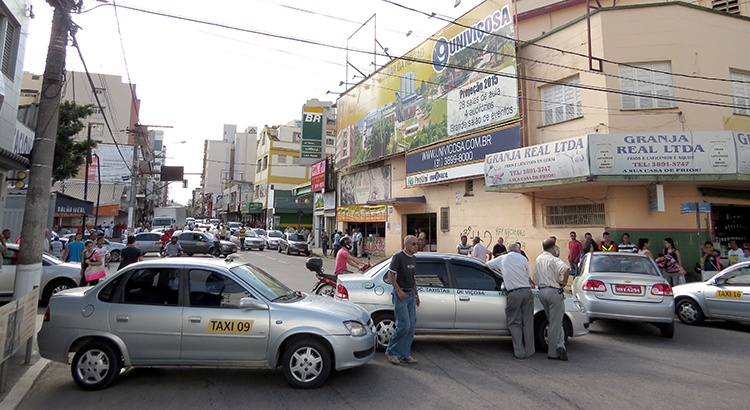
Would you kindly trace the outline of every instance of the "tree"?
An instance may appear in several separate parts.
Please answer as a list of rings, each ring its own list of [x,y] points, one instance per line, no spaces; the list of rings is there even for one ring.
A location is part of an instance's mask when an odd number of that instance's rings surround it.
[[[93,105],[79,105],[70,101],[63,101],[59,107],[59,116],[55,149],[53,167],[53,182],[61,181],[67,179],[74,178],[79,172],[80,167],[85,163],[87,153],[89,149],[97,146],[93,140],[90,147],[87,140],[77,141],[73,140],[74,136],[84,129],[84,125],[81,120],[89,116],[93,113]]]

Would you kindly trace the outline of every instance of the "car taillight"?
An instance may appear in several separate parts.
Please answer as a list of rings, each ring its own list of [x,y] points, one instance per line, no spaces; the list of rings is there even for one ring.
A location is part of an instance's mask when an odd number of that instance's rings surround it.
[[[348,292],[344,285],[340,284],[337,285],[336,294],[336,298],[344,300],[348,300]]]
[[[657,284],[653,286],[651,290],[651,294],[657,296],[673,296],[673,292],[671,287],[667,284]]]
[[[606,292],[606,288],[605,284],[601,281],[597,280],[587,280],[584,284],[582,288],[584,291],[601,292]]]
[[[47,307],[44,314],[43,321],[45,322],[49,322],[50,320],[50,309],[51,308]]]

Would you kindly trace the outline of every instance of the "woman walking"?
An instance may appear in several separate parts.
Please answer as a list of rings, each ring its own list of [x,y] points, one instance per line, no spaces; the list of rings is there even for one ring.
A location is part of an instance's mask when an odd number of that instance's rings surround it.
[[[82,256],[81,279],[80,286],[92,286],[98,284],[100,279],[106,276],[106,273],[104,269],[104,255],[99,253],[95,248],[92,240],[86,240]]]

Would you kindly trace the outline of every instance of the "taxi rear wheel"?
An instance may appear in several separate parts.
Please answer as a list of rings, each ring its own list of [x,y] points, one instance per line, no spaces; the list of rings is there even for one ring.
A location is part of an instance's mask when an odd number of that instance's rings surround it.
[[[696,302],[691,299],[682,299],[677,303],[676,312],[679,319],[682,323],[689,325],[696,325],[701,323],[705,318],[704,314],[701,309]]]
[[[540,315],[535,317],[534,324],[535,346],[537,351],[546,352],[548,351],[549,335],[549,323],[545,315]],[[563,319],[563,327],[564,341],[567,341],[569,336],[572,331],[572,326],[565,316]]]
[[[390,339],[395,331],[395,320],[392,313],[381,313],[374,317],[374,324],[376,336],[376,349],[381,352],[385,351],[389,344]]]
[[[76,384],[81,388],[85,390],[98,390],[103,389],[113,382],[120,372],[122,366],[120,358],[113,347],[109,344],[105,342],[91,342],[86,344],[76,352],[71,365],[72,376]]]
[[[316,293],[318,295],[330,297],[334,297],[335,293],[335,288],[331,285],[324,285],[320,287],[319,287]]]
[[[282,367],[285,377],[290,385],[296,388],[300,388],[305,389],[318,387],[324,383],[330,374],[332,366],[332,361],[330,352],[319,342],[313,339],[302,339],[292,343],[284,354]]]

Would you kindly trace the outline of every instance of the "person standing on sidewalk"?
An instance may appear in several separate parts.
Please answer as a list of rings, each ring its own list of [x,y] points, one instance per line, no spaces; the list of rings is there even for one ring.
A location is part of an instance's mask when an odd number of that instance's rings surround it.
[[[520,245],[511,242],[508,247],[508,252],[485,263],[488,268],[500,271],[503,275],[507,296],[506,309],[505,309],[508,328],[511,333],[514,355],[517,359],[529,358],[535,354],[534,335],[534,297],[531,290],[533,283],[530,276],[528,260],[520,254]]]
[[[328,245],[329,239],[327,233],[324,231],[322,231],[321,236],[321,244],[322,252],[324,257],[327,257]]]
[[[333,256],[335,257],[337,254],[341,246],[340,245],[340,241],[342,237],[340,231],[336,231],[334,235],[333,244]]]
[[[568,357],[565,346],[564,333],[562,326],[562,322],[565,308],[564,303],[563,287],[567,285],[570,269],[564,262],[554,255],[555,241],[547,238],[542,244],[544,252],[536,258],[534,281],[539,288],[539,299],[544,309],[549,323],[548,359],[567,361]]]
[[[387,358],[392,364],[397,365],[401,363],[416,364],[417,360],[411,356],[411,346],[413,341],[416,322],[416,308],[420,303],[417,288],[415,283],[416,265],[416,259],[414,255],[418,249],[418,241],[414,235],[407,235],[404,239],[403,250],[393,256],[388,272],[389,281],[393,285],[392,298],[394,306],[395,330],[390,339],[386,354]]]
[[[583,251],[583,246],[580,241],[577,240],[577,235],[575,231],[570,231],[570,237],[568,259],[570,266],[572,276],[576,276],[580,256]]]

